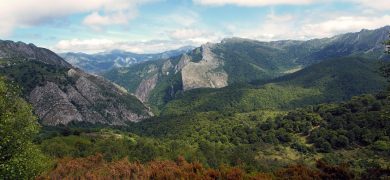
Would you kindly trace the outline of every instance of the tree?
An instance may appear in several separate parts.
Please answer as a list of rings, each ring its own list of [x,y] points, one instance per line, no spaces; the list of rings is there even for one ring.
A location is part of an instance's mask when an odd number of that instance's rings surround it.
[[[37,122],[37,118],[33,115],[31,106],[20,97],[20,93],[17,88],[6,83],[4,79],[0,77],[0,179],[31,179],[43,171],[48,164],[48,161],[39,149],[39,148],[32,143],[34,136],[39,132],[39,126]]]

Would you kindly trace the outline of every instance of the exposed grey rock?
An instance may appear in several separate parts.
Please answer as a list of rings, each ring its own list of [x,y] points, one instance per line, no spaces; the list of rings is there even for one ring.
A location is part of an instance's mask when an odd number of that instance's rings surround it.
[[[45,86],[40,87],[36,87],[30,94],[30,100],[29,98],[30,103],[34,106],[35,112],[39,117],[42,121],[43,124],[47,125],[51,125],[66,124],[72,121],[83,121],[82,115],[78,111],[76,107],[70,102],[67,96],[56,84],[51,82],[47,82]]]
[[[202,60],[197,63],[193,62],[189,62],[182,70],[182,75],[183,89],[188,90],[198,88],[203,88],[207,87],[212,88],[219,88],[224,87],[228,85],[228,75],[223,69],[223,61],[216,56],[211,50],[213,44],[208,43],[202,46]]]
[[[169,72],[173,66],[170,60],[166,60],[168,61],[165,61],[161,69],[163,75],[169,75]]]
[[[94,124],[99,123],[113,125],[126,125],[127,122],[137,122],[149,116],[146,106],[144,114],[137,114],[127,107],[119,98],[125,98],[130,94],[121,90],[116,86],[106,81],[100,77],[89,75],[74,69],[70,69],[67,74],[71,77],[77,79],[74,85],[68,85],[65,90],[65,92],[60,89],[56,83],[48,82],[43,86],[38,86],[30,93],[29,100],[34,105],[35,112],[45,125],[56,125],[63,124],[65,125],[72,121],[87,122]],[[146,82],[145,86],[146,92],[149,90]]]
[[[32,105],[35,112],[39,118],[41,123],[45,125],[55,126],[61,124],[66,125],[72,122],[86,122],[94,124],[98,123],[112,125],[126,125],[127,122],[137,122],[150,116],[151,114],[148,109],[144,104],[121,87],[108,81],[102,77],[88,74],[80,70],[73,67],[59,56],[47,49],[37,47],[32,44],[26,44],[21,42],[3,41],[0,40],[0,57],[5,58],[7,66],[2,68],[7,68],[18,65],[23,68],[30,68],[38,66],[43,69],[55,68],[55,71],[44,71],[40,72],[39,83],[36,87],[28,89],[24,94]],[[20,66],[21,64],[32,62],[30,61],[39,62],[32,66]],[[38,73],[30,73],[35,69],[28,69],[28,75],[35,76]],[[157,72],[158,68],[155,66],[148,69],[152,72]],[[25,85],[23,81],[17,81],[21,86]],[[20,73],[24,73],[27,71],[20,71]],[[22,76],[26,76],[26,74],[19,74]],[[7,77],[12,79],[13,77]]]
[[[147,79],[143,79],[139,86],[138,87],[135,93],[136,97],[142,101],[142,102],[146,102],[148,100],[150,93],[155,87],[157,83],[158,79],[158,75],[157,73]]]
[[[76,82],[75,86],[80,93],[82,95],[89,101],[93,103],[100,100],[107,100],[99,93],[102,92],[98,89],[97,85],[92,82],[88,79],[86,77],[82,76]]]
[[[175,74],[181,71],[191,60],[191,59],[187,54],[183,54],[177,65],[175,67]]]

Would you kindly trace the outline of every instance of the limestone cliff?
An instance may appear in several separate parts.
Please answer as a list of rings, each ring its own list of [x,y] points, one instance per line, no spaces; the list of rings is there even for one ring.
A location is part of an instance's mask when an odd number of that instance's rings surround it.
[[[155,87],[157,83],[158,79],[158,75],[157,73],[146,79],[143,79],[139,86],[138,87],[135,93],[136,97],[142,101],[142,102],[146,102],[148,99],[150,95],[150,93]]]
[[[224,87],[228,85],[228,75],[223,69],[223,61],[216,56],[211,50],[212,44],[209,43],[202,46],[202,57],[201,61],[197,62],[190,62],[181,70],[182,76],[183,89],[186,90],[198,88],[219,88]]]

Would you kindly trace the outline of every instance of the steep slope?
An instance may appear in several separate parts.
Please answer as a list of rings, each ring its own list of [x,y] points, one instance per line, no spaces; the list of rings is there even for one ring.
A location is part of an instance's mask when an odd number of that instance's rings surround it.
[[[381,75],[379,71],[381,65],[379,61],[360,57],[346,57],[342,58],[337,58],[331,59],[315,64],[295,73],[290,74],[271,81],[271,82],[283,85],[293,85],[307,88],[311,88],[315,87],[320,89],[324,92],[322,97],[329,101],[347,100],[353,95],[357,95],[370,92],[375,92],[384,88],[386,84],[385,80]]]
[[[125,87],[128,91],[136,94],[142,101],[147,102],[156,110],[160,110],[164,105],[175,97],[179,92],[200,88],[221,88],[229,85],[250,83],[261,84],[290,73],[292,73],[311,65],[334,58],[348,56],[354,56],[367,57],[373,59],[383,59],[383,46],[382,42],[387,38],[387,32],[390,31],[390,25],[382,28],[374,30],[363,30],[359,32],[339,35],[331,38],[317,39],[306,41],[292,41],[288,40],[284,41],[264,42],[256,41],[247,39],[235,38],[224,39],[221,43],[213,44],[206,44],[186,54],[168,59],[136,64],[126,68],[117,68],[103,74],[103,76]]]
[[[380,91],[386,86],[386,80],[379,74],[379,62],[373,60],[356,57],[347,57],[323,61],[308,67],[300,71],[272,80],[265,84],[256,85],[244,85],[230,86],[220,89],[198,89],[185,92],[179,95],[165,106],[162,113],[164,115],[179,115],[194,112],[221,111],[219,112],[246,112],[258,109],[289,109],[313,104],[346,100],[355,95]]]
[[[134,53],[118,50],[114,50],[109,52],[92,54],[78,53],[74,53],[72,52],[60,54],[66,61],[79,68],[87,72],[92,73],[101,73],[109,70],[113,68],[123,67],[127,67],[134,64],[146,61],[154,60],[165,59],[179,55],[190,51],[195,48],[191,46],[186,46],[181,48],[160,53],[150,54],[140,54]]]
[[[1,57],[0,60],[0,75],[5,76],[10,80],[19,84],[22,88],[23,93],[25,97],[32,105],[42,124],[47,125],[66,125],[72,122],[83,123],[118,125],[124,125],[128,122],[133,121],[139,121],[149,116],[148,110],[139,100],[122,89],[118,86],[109,82],[101,77],[87,74],[75,68],[51,51],[43,48],[39,48],[31,44],[25,44],[21,42],[1,41],[0,46]]]

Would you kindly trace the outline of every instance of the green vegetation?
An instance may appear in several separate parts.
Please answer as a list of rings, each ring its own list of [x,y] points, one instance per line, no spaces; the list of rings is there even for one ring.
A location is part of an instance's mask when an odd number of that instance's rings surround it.
[[[104,162],[111,163],[121,162],[132,163],[139,162],[152,164],[156,161],[168,162],[175,159],[180,155],[190,163],[201,163],[205,168],[238,167],[250,175],[258,172],[271,173],[271,177],[288,176],[289,171],[308,171],[320,167],[316,161],[320,159],[328,164],[324,166],[338,167],[342,164],[346,164],[352,169],[348,177],[356,175],[364,177],[369,169],[377,169],[380,173],[390,166],[389,142],[390,92],[382,92],[375,95],[370,94],[354,97],[350,101],[306,106],[326,101],[340,101],[353,95],[364,92],[376,92],[384,86],[386,80],[376,75],[375,68],[379,66],[374,62],[359,58],[343,58],[341,59],[325,61],[301,71],[265,84],[251,85],[238,84],[220,89],[195,89],[183,93],[171,91],[170,96],[165,97],[167,87],[177,82],[173,76],[164,76],[164,81],[153,90],[160,95],[151,97],[163,107],[160,115],[138,123],[132,123],[125,127],[117,127],[110,129],[104,126],[76,123],[67,127],[50,128],[46,126],[35,141],[44,153],[52,159],[87,158],[101,153]],[[304,164],[301,166],[283,169],[293,164]],[[321,167],[319,171],[315,171],[312,175],[322,172]],[[180,89],[180,83],[174,89]],[[53,171],[61,166],[56,165]],[[353,74],[360,74],[359,78]]]
[[[68,69],[61,66],[52,65],[43,63],[43,62],[24,59],[18,58],[12,58],[10,59],[0,59],[0,64],[4,67],[0,69],[0,75],[5,76],[11,80],[14,81],[21,86],[23,94],[26,95],[34,89],[38,85],[43,85],[47,81],[54,82],[64,87],[73,80],[66,76]]]
[[[284,61],[288,58],[280,58],[281,55],[284,54],[283,50],[275,47],[270,46],[262,42],[247,40],[240,39],[236,43],[234,39],[232,40],[228,40],[222,44],[218,44],[214,50],[214,53],[220,56],[224,61],[224,69],[229,75],[228,83],[230,84],[263,80],[268,80],[276,77],[281,75],[283,71],[294,67],[299,65],[289,61]]]
[[[181,74],[179,73],[176,74],[172,76],[161,76],[159,81],[161,82],[156,85],[156,87],[151,91],[151,95],[149,98],[148,103],[151,107],[153,112],[155,112],[157,116],[158,115],[167,103],[174,99],[177,95],[178,92],[181,92],[182,88]]]
[[[77,77],[72,77],[68,75],[69,68],[59,65],[46,64],[40,61],[22,58],[4,58],[0,60],[0,76],[3,76],[21,86],[23,97],[28,98],[31,91],[38,86],[44,86],[48,82],[52,82],[58,85],[62,91],[66,92],[67,88],[76,84]],[[122,104],[128,109],[131,109],[135,113],[139,115],[147,115],[145,105],[132,95],[113,92],[113,86],[109,83],[102,82],[99,76],[88,76],[88,80],[94,83],[99,89],[99,93],[107,98],[111,99],[108,101],[100,101],[93,104],[89,108],[93,109],[100,113],[105,114],[103,110],[111,107],[111,101],[116,101],[115,105]]]
[[[355,97],[346,102],[333,104],[322,104],[289,111],[260,110],[243,113],[238,113],[233,111],[222,113],[214,111],[208,112],[194,112],[189,114],[170,116],[162,116],[138,123],[131,124],[127,127],[120,127],[116,130],[102,129],[69,129],[50,136],[42,137],[39,141],[44,152],[53,157],[85,157],[101,152],[105,161],[114,161],[126,158],[131,162],[135,161],[146,162],[154,160],[174,160],[178,155],[182,155],[188,162],[199,162],[206,167],[217,168],[222,165],[237,166],[248,172],[275,172],[279,169],[291,164],[304,164],[310,167],[314,166],[316,160],[320,159],[332,165],[347,163],[355,174],[363,175],[365,171],[373,168],[384,169],[390,166],[389,141],[389,125],[390,92],[383,92],[376,95],[366,95]],[[45,134],[50,134],[48,130]]]
[[[262,109],[279,109],[286,110],[307,105],[312,105],[324,102],[335,102],[347,100],[353,96],[368,93],[377,92],[384,88],[386,82],[385,78],[381,77],[378,71],[379,67],[379,62],[357,57],[345,57],[347,58],[332,59],[313,65],[295,73],[281,77],[264,84],[254,85],[238,84],[219,89],[197,89],[177,94],[175,99],[169,102],[162,110],[162,114],[167,115],[178,115],[196,112],[218,111],[222,113],[229,112],[247,112]]]
[[[139,84],[141,83],[142,79],[146,79],[146,78],[150,77],[148,70],[154,66],[155,61],[149,61],[147,62],[141,63],[136,66],[131,66],[128,68],[119,68],[114,70],[108,71],[108,72],[104,74],[104,77],[111,80],[116,83],[124,87],[130,92],[135,92]]]
[[[262,109],[283,109],[292,108],[301,105],[296,103],[304,100],[306,98],[310,98],[314,96],[318,96],[322,93],[319,90],[299,87],[295,86],[282,86],[274,84],[268,84],[259,88],[248,85],[246,87],[238,86],[231,86],[221,89],[197,89],[189,91],[177,96],[176,99],[168,103],[163,110],[162,114],[167,115],[176,115],[187,114],[193,112],[199,112],[216,111],[224,113],[225,112],[247,112]]]
[[[29,179],[38,175],[47,168],[49,161],[42,153],[36,145],[32,143],[33,138],[39,131],[39,126],[36,117],[33,115],[31,106],[20,97],[20,94],[15,86],[7,84],[2,77],[0,80],[0,128],[1,126],[0,135],[0,179]]]
[[[43,136],[41,146],[50,155],[56,157],[85,157],[100,152],[107,161],[118,160],[126,157],[130,162],[134,161],[147,162],[155,160],[173,160],[180,154],[189,162],[199,162],[206,167],[217,168],[223,165],[237,166],[250,173],[261,172],[276,172],[281,168],[294,164],[303,164],[313,169],[318,158],[333,166],[347,164],[355,174],[364,176],[368,169],[385,169],[390,166],[389,141],[389,120],[390,99],[389,92],[378,92],[384,88],[386,80],[378,74],[379,63],[368,59],[356,57],[344,57],[346,58],[330,59],[308,67],[298,72],[269,81],[261,81],[251,84],[236,84],[220,89],[196,89],[184,92],[179,91],[181,83],[176,84],[173,91],[166,90],[180,80],[180,76],[162,76],[163,82],[156,86],[150,99],[152,104],[157,104],[160,115],[138,123],[132,123],[127,127],[118,127],[118,130],[97,129],[92,132],[88,129],[68,130],[66,136],[57,135],[53,138]],[[377,93],[352,97],[366,93]]]
[[[31,142],[38,129],[29,106],[14,93],[8,89],[13,87],[0,83],[2,124],[0,135],[2,139],[0,173],[5,178],[28,178],[33,177],[45,170],[44,162],[49,162],[40,152],[37,147],[47,156],[56,161],[49,171],[43,173],[40,178],[96,178],[100,177],[115,178],[176,178],[191,179],[188,177],[232,179],[247,178],[280,179],[286,178],[351,179],[357,178],[368,179],[388,178],[390,165],[390,91],[384,90],[388,76],[386,68],[382,71],[386,77],[381,77],[378,71],[380,64],[372,59],[349,56],[357,51],[352,48],[365,49],[367,45],[358,43],[344,52],[333,51],[344,46],[357,34],[350,34],[340,37],[344,43],[328,44],[329,38],[322,43],[293,41],[273,42],[269,44],[238,39],[225,41],[214,49],[214,54],[225,58],[225,69],[229,74],[230,86],[219,89],[195,89],[183,92],[180,73],[175,73],[175,68],[168,69],[169,73],[161,68],[167,60],[150,62],[108,72],[107,76],[115,79],[120,84],[125,84],[128,90],[134,92],[140,82],[157,74],[159,80],[148,101],[158,116],[136,123],[129,123],[128,126],[112,127],[96,124],[76,123],[55,127],[44,127],[40,134],[34,138],[35,145]],[[3,60],[1,73],[12,76],[10,79],[22,84],[27,91],[35,83],[43,83],[43,77],[64,85],[72,80],[66,79],[65,71],[48,69],[45,64],[30,62],[8,65],[15,62]],[[300,65],[312,64],[321,57],[323,61],[291,74],[272,79]],[[142,107],[141,103],[133,98],[123,96],[126,100],[114,101],[126,103],[127,108]],[[98,85],[104,97],[113,97],[107,85]],[[194,62],[201,60],[199,47],[190,54]],[[102,112],[106,107],[105,101],[93,107]],[[282,57],[299,59],[293,63],[286,63]],[[361,38],[369,38],[372,32],[362,32]],[[325,57],[349,55],[348,56],[324,60]],[[180,57],[171,59],[171,63],[175,66]],[[97,82],[97,77],[90,77],[90,82]],[[237,47],[235,41],[239,41],[243,46]],[[307,47],[300,52],[295,48]],[[19,128],[24,128],[23,132],[14,131]],[[33,76],[32,80],[26,79],[29,74]],[[326,46],[320,52],[318,46]],[[11,140],[17,138],[22,140]]]

